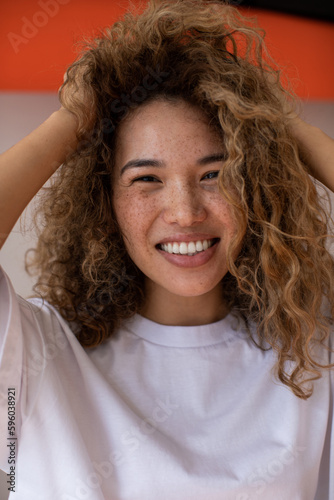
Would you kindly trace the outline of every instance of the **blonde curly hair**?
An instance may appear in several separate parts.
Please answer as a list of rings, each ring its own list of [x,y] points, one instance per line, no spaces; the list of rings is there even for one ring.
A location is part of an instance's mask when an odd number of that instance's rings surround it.
[[[256,332],[249,328],[253,340],[262,350],[269,346],[277,352],[276,374],[298,397],[307,398],[313,391],[304,387],[304,382],[320,378],[322,366],[311,352],[314,342],[325,344],[330,334],[330,322],[323,310],[324,300],[329,304],[330,316],[333,312],[334,269],[332,257],[325,246],[330,220],[300,155],[296,141],[289,130],[289,115],[282,104],[290,94],[280,84],[280,73],[266,51],[263,31],[258,28],[255,21],[244,18],[236,8],[219,1],[198,0],[160,1],[150,0],[142,11],[132,10],[86,45],[79,58],[69,67],[60,95],[61,104],[77,115],[79,122],[79,147],[53,177],[51,186],[46,189],[36,216],[41,225],[37,247],[26,263],[28,269],[38,274],[35,291],[58,309],[65,319],[78,325],[76,336],[84,347],[96,346],[112,336],[122,320],[140,311],[144,303],[144,276],[128,256],[113,209],[111,180],[118,126],[132,110],[154,99],[184,100],[201,108],[222,138],[227,153],[219,180],[220,192],[230,203],[238,222],[239,232],[229,252],[229,271],[222,281],[223,299],[244,317],[248,325],[256,325]],[[238,259],[232,260],[233,251],[243,241]],[[94,125],[86,132],[93,115]]]

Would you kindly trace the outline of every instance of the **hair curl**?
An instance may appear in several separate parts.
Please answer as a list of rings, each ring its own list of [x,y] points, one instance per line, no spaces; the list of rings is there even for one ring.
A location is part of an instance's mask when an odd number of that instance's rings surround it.
[[[244,18],[236,8],[219,1],[198,0],[160,1],[151,0],[142,12],[130,12],[86,45],[79,58],[69,68],[60,93],[61,103],[79,117],[79,147],[53,177],[51,186],[47,188],[36,217],[42,222],[37,247],[26,266],[39,274],[35,290],[57,308],[64,318],[78,326],[77,337],[84,347],[96,346],[113,335],[121,320],[139,312],[144,302],[144,276],[127,254],[113,209],[111,176],[118,126],[131,110],[154,99],[185,100],[200,107],[223,139],[227,155],[219,180],[222,195],[231,203],[239,228],[234,248],[243,241],[242,249],[235,263],[229,253],[229,271],[222,281],[223,295],[229,306],[237,308],[250,324],[256,324],[256,333],[251,334],[259,347],[264,349],[268,344],[277,352],[276,374],[300,398],[308,398],[312,391],[302,387],[306,373],[309,381],[320,377],[322,367],[312,353],[314,340],[324,343],[328,339],[330,322],[323,310],[323,300],[327,301],[333,314],[333,259],[326,248],[326,239],[330,220],[299,153],[297,144],[288,127],[288,115],[282,104],[288,94],[280,84],[280,73],[266,52],[263,33],[253,20]],[[87,133],[87,125],[94,114],[94,127]]]

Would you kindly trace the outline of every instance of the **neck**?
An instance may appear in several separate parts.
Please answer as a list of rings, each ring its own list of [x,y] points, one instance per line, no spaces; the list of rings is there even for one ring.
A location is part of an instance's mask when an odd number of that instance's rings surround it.
[[[192,297],[185,297],[176,295],[165,289],[160,288],[158,289],[152,281],[147,279],[145,289],[146,301],[140,313],[144,317],[158,323],[173,326],[193,326],[213,323],[222,319],[227,315],[228,311],[227,307],[222,298],[221,285],[217,285],[215,289],[203,295]]]

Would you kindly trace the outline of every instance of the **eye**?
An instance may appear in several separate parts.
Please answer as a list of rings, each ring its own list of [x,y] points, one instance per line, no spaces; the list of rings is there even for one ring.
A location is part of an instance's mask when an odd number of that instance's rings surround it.
[[[218,177],[219,173],[219,171],[213,171],[211,172],[210,172],[203,177],[204,181],[206,179],[210,180],[211,179],[216,179]]]
[[[144,176],[136,178],[131,182],[160,182],[159,180],[152,176]]]

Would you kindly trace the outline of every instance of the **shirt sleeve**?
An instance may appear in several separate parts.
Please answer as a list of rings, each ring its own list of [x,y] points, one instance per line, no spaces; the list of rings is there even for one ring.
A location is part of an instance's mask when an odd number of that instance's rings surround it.
[[[25,300],[16,294],[8,277],[0,265],[0,468],[8,473],[10,466],[9,460],[11,452],[17,456],[20,440],[20,434],[21,426],[29,416],[33,408],[41,386],[44,372],[48,364],[68,346],[68,340],[64,331],[70,328],[53,307],[40,299],[33,299]]]
[[[332,368],[329,375],[330,381],[330,394],[331,392],[330,401],[330,410],[328,430],[327,445],[329,448],[329,492],[328,499],[334,499],[334,368]],[[332,328],[329,344],[331,350],[329,358],[330,358],[330,364],[334,364],[334,332]]]
[[[328,422],[320,467],[318,479],[318,483],[316,493],[314,500],[330,500],[334,499],[334,368],[323,371],[323,379],[320,379],[320,382],[324,382],[329,392],[328,396],[329,406]],[[321,361],[322,364],[334,364],[334,331],[332,326],[328,340],[328,345],[329,349],[324,351],[324,357]],[[312,431],[310,429],[310,436]]]
[[[19,305],[9,280],[4,271],[0,267],[0,468],[8,473],[9,471],[9,464],[10,446],[6,446],[17,439],[20,424],[19,420],[21,389],[23,357],[23,342],[21,324],[21,318]],[[12,449],[16,448],[16,442]]]

